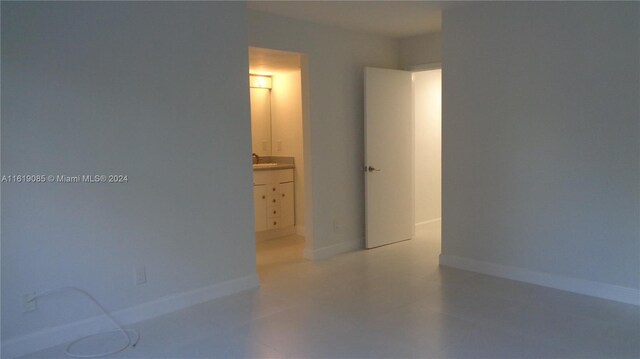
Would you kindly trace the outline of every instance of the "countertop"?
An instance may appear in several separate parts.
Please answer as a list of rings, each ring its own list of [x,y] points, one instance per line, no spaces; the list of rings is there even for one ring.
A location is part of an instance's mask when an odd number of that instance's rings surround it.
[[[279,164],[269,166],[253,167],[253,170],[256,171],[277,170],[288,169],[293,169],[295,168],[294,164],[286,163],[277,163]]]

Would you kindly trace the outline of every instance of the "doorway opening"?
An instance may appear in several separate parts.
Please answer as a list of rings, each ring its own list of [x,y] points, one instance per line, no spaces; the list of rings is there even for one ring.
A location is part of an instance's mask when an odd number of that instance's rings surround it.
[[[309,240],[305,230],[306,212],[308,207],[305,192],[305,168],[309,168],[309,158],[305,154],[303,125],[305,116],[303,82],[303,68],[304,56],[301,54],[268,49],[249,47],[249,60],[252,144],[253,160],[254,223],[256,232],[256,268],[261,279],[280,266],[304,260],[304,250]]]
[[[365,67],[365,190],[366,248],[375,248],[417,237],[430,239],[440,245],[441,207],[441,71],[439,66],[435,68],[422,68],[409,71]]]
[[[439,64],[428,69],[418,70],[412,72],[413,90],[414,126],[414,202],[415,236],[441,246],[441,234],[442,212],[441,204],[442,188],[442,151],[442,71]]]

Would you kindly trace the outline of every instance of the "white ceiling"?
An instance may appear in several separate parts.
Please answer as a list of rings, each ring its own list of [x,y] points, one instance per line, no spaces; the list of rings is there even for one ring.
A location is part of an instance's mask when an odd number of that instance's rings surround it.
[[[430,33],[441,32],[441,10],[461,5],[461,2],[432,1],[250,1],[246,4],[249,9],[320,24],[396,38],[401,38]]]

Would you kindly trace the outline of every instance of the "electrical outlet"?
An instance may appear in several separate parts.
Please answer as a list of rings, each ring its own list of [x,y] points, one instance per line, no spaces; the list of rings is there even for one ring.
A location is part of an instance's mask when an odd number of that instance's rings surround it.
[[[137,266],[135,269],[135,282],[134,280],[135,285],[140,285],[145,284],[147,280],[146,275],[146,270],[145,266]]]
[[[336,219],[334,219],[333,222],[333,232],[335,233],[339,233],[340,231],[340,224],[338,220]]]
[[[23,312],[29,312],[33,311],[37,309],[37,301],[35,298],[36,294],[34,293],[23,294],[22,300]]]

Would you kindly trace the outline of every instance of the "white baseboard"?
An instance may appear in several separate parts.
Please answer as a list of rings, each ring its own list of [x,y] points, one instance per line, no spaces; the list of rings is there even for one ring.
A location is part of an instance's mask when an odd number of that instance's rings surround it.
[[[416,223],[415,226],[416,231],[429,229],[433,227],[438,226],[441,224],[441,218],[437,218],[433,219]]]
[[[636,305],[640,306],[640,290],[631,288],[552,274],[543,272],[539,272],[516,267],[466,258],[441,254],[439,258],[440,265],[446,266],[514,280],[591,296]]]
[[[363,249],[363,241],[345,241],[328,246],[320,248],[315,249],[305,248],[304,253],[304,258],[312,260],[320,260],[327,259],[336,255],[356,250]]]
[[[239,278],[181,293],[171,295],[138,305],[110,313],[122,325],[128,325],[156,317],[182,309],[214,299],[258,287],[259,283],[258,276],[255,274]],[[20,337],[7,340],[2,343],[2,358],[12,358],[28,354],[51,347],[67,343],[83,336],[104,330],[111,323],[103,316],[98,316],[68,324],[47,329]]]

